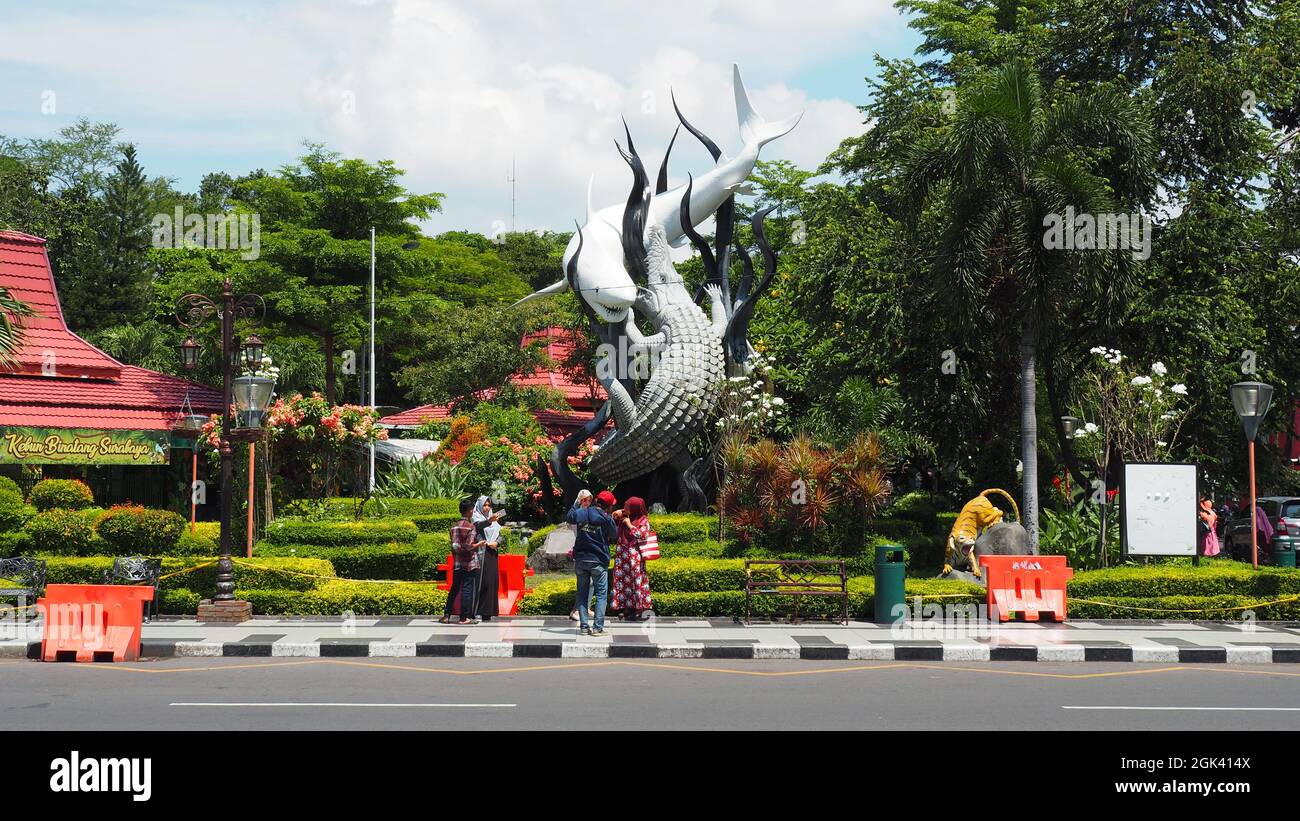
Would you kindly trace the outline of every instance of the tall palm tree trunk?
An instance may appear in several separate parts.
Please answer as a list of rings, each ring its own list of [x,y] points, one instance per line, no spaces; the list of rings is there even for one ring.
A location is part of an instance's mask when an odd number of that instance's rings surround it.
[[[1038,504],[1036,390],[1035,361],[1037,341],[1036,327],[1032,317],[1027,317],[1023,325],[1020,349],[1021,359],[1020,387],[1021,397],[1021,459],[1023,468],[1022,481],[1022,518],[1035,554],[1038,547]]]

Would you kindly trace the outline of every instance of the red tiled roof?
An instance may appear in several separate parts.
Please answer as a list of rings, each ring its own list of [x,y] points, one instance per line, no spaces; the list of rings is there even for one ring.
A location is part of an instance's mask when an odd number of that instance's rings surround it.
[[[0,425],[66,428],[95,428],[133,430],[168,430],[174,425],[188,388],[190,403],[197,414],[220,413],[221,401],[219,390],[135,366],[121,366],[120,376],[117,380],[0,375]]]
[[[64,320],[43,239],[20,233],[0,231],[0,286],[8,290],[11,296],[27,304],[37,312],[37,316],[22,319],[23,341],[15,356],[17,367],[6,368],[3,372],[36,375],[49,375],[51,367],[57,376],[115,378],[123,365],[68,330]]]
[[[550,433],[560,429],[575,429],[582,426],[594,416],[596,409],[606,401],[607,395],[601,386],[595,384],[595,399],[587,385],[575,381],[557,370],[539,370],[526,375],[516,375],[511,378],[513,384],[523,387],[545,387],[561,392],[573,412],[539,411],[533,414]],[[553,362],[562,362],[574,350],[573,332],[563,328],[552,327],[524,336],[521,346],[544,339],[544,351]],[[426,405],[381,418],[381,424],[394,427],[415,427],[426,421],[445,421],[452,417],[451,405]],[[496,393],[496,389],[488,389],[474,394],[480,400],[491,399]]]
[[[16,298],[34,307],[42,316],[23,320],[24,341],[16,355],[19,365],[0,372],[0,425],[129,430],[168,430],[174,425],[187,391],[195,413],[208,414],[222,410],[219,390],[142,368],[123,365],[72,333],[64,322],[43,240],[21,233],[0,231],[0,285]],[[45,367],[48,350],[54,353],[52,375]]]
[[[428,421],[445,421],[453,416],[449,405],[425,405],[384,417],[380,421],[381,425],[394,426],[407,426],[416,427]]]
[[[602,387],[597,384],[594,388],[595,394],[594,399],[591,386],[573,380],[558,370],[537,370],[530,374],[512,376],[512,383],[522,387],[547,387],[561,392],[574,411],[585,411],[592,413],[606,401],[607,397]],[[544,340],[544,350],[549,359],[557,363],[563,362],[572,352],[574,347],[573,332],[565,328],[552,327],[526,335],[521,342],[522,346],[538,340]]]

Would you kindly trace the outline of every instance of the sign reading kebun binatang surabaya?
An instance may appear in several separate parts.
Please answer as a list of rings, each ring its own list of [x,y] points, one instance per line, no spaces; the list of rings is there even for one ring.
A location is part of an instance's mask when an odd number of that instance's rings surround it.
[[[170,447],[169,433],[163,431],[113,431],[86,429],[66,429],[19,427],[0,427],[0,463],[47,464],[133,465],[142,466],[168,464]]]

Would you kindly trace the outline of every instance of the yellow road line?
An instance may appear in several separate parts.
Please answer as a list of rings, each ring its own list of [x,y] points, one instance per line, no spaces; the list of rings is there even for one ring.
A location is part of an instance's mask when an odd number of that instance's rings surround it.
[[[196,667],[152,669],[147,666],[138,666],[134,663],[78,663],[58,662],[60,666],[92,669],[113,670],[124,672],[154,674],[197,672],[222,672],[235,670],[275,668],[320,663],[321,659],[308,659],[299,661],[246,663],[205,667]]]
[[[447,673],[453,675],[468,676],[492,673],[512,673],[610,666],[617,664],[617,661],[596,661],[555,664],[537,664],[519,667],[486,669],[482,670],[460,670],[448,668],[428,667],[377,662],[364,662],[333,658],[322,659],[322,661],[341,665],[410,671]]]

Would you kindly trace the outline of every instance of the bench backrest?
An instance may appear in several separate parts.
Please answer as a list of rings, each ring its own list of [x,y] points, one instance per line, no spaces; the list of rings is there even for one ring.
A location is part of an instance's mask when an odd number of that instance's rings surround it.
[[[42,593],[46,585],[47,561],[26,557],[0,558],[0,595],[12,595],[32,591]],[[17,583],[20,587],[11,587],[11,583]]]

